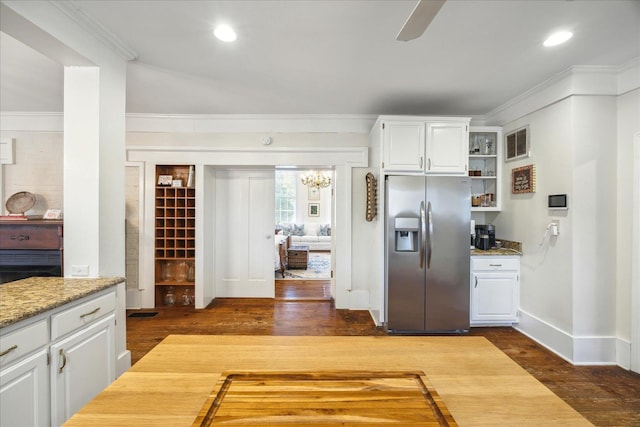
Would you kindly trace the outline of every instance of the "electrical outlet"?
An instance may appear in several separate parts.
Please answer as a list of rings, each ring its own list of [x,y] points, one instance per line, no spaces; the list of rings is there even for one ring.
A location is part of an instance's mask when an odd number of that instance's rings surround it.
[[[71,268],[71,276],[80,277],[85,277],[89,276],[89,266],[87,265],[72,265]]]

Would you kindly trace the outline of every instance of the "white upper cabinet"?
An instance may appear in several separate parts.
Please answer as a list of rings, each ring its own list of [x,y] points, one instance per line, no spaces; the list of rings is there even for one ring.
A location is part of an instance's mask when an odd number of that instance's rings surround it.
[[[468,118],[421,117],[407,116],[387,116],[379,118],[376,124],[377,128],[372,134],[375,139],[379,133],[382,146],[382,168],[385,173],[451,175],[466,175],[468,168]]]
[[[383,123],[383,159],[384,169],[391,171],[414,172],[422,172],[424,167],[425,147],[425,123],[420,121],[391,121]]]
[[[427,122],[426,158],[425,172],[433,174],[445,174],[466,175],[468,167],[468,122]]]

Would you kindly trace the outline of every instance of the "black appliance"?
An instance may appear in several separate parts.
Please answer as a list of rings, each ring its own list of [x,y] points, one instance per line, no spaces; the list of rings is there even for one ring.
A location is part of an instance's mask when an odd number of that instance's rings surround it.
[[[475,246],[477,249],[486,250],[490,249],[496,246],[495,233],[495,226],[492,224],[487,224],[485,225],[476,225],[475,230]]]

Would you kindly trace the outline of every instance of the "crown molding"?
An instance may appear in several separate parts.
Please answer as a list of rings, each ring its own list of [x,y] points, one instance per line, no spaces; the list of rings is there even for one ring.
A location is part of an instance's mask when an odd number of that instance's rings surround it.
[[[620,66],[572,66],[496,108],[483,116],[476,117],[471,121],[475,124],[494,125],[502,126],[507,123],[559,101],[570,96],[581,95],[596,95],[617,96],[640,87],[640,58],[636,58]]]
[[[0,113],[0,131],[8,131],[19,132],[23,131],[30,132],[63,132],[64,116],[62,112],[8,112],[4,111]]]
[[[96,39],[111,50],[117,53],[119,57],[127,61],[138,59],[138,53],[130,46],[109,30],[96,19],[82,9],[81,5],[77,1],[69,0],[64,0],[60,1],[50,1],[50,3]]]
[[[169,115],[147,114],[126,114],[126,132],[184,133],[341,133],[368,134],[377,117],[373,115]],[[5,111],[0,113],[0,131],[18,131],[63,132],[63,112],[21,112]]]
[[[312,114],[294,115],[270,114],[258,115],[254,114],[242,115],[208,114],[196,115],[126,114],[126,126],[127,132],[171,132],[194,133],[260,133],[264,132],[279,133],[355,133],[368,134],[376,119],[377,115],[350,115]]]

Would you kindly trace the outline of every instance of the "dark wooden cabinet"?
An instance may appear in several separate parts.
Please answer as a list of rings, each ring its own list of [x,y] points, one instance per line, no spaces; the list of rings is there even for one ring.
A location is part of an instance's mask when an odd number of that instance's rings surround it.
[[[40,276],[63,276],[63,220],[55,220],[29,219],[27,220],[0,220],[0,282],[4,283],[22,278]]]

